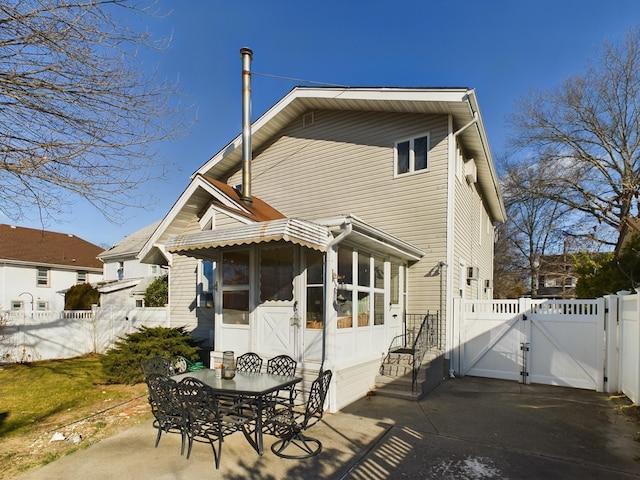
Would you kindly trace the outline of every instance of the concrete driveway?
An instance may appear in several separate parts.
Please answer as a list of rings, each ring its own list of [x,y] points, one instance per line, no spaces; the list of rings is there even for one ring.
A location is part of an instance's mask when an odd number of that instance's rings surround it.
[[[307,432],[322,441],[324,448],[320,456],[305,460],[284,460],[274,455],[269,448],[274,439],[267,437],[264,456],[258,456],[240,434],[225,438],[220,470],[215,470],[209,445],[196,444],[189,460],[180,456],[180,441],[177,435],[163,435],[158,448],[154,448],[155,433],[149,421],[20,477],[24,480],[63,478],[67,480],[79,479],[268,479],[447,479],[640,479],[640,425],[619,411],[630,403],[626,398],[588,391],[538,385],[526,386],[514,382],[467,377],[447,380],[419,402],[388,398],[376,395],[358,401],[336,414],[326,414],[322,423]]]

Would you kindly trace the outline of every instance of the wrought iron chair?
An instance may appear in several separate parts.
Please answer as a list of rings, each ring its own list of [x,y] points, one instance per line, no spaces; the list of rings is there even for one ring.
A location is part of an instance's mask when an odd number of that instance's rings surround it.
[[[267,361],[266,373],[287,376],[294,376],[297,368],[297,363],[294,359],[287,355],[279,355]],[[275,402],[283,400],[281,392],[286,392],[290,406],[293,406],[293,402],[297,392],[293,386],[275,392],[271,398],[271,400]]]
[[[189,459],[194,441],[206,441],[211,445],[213,452],[216,469],[219,468],[222,446],[223,431],[222,418],[217,397],[213,391],[199,380],[191,377],[185,377],[178,385],[178,395],[187,415],[187,426],[186,433],[188,441],[187,459]]]
[[[257,354],[252,352],[248,352],[244,354],[239,356],[236,361],[236,367],[237,371],[243,372],[254,373],[260,373],[263,363],[263,359]]]
[[[167,376],[172,375],[175,373],[173,362],[169,359],[161,356],[155,356],[145,360],[142,364],[142,370],[145,378],[151,374],[155,373]]]
[[[178,385],[176,381],[163,374],[151,372],[145,378],[149,393],[149,401],[154,418],[153,425],[158,431],[155,444],[157,449],[162,433],[180,433],[182,438],[181,447],[181,455],[184,453],[185,441],[187,434],[187,428],[186,413],[178,397]]]
[[[321,373],[313,383],[303,412],[288,408],[276,410],[274,415],[269,421],[272,425],[272,429],[276,436],[281,437],[271,447],[274,454],[280,457],[290,459],[303,459],[318,455],[322,449],[322,444],[319,440],[303,435],[306,430],[320,421],[323,415],[325,401],[332,375],[332,371],[328,370]],[[295,449],[298,453],[290,453],[285,451],[290,448]]]
[[[219,398],[211,388],[198,379],[191,377],[186,377],[178,384],[179,392],[179,397],[184,407],[188,419],[186,433],[188,441],[187,460],[190,456],[194,441],[208,442],[212,447],[216,469],[219,467],[222,450],[223,437],[240,429],[249,441],[255,444],[255,440],[252,436],[255,432],[255,412],[246,415],[224,414],[220,406]]]

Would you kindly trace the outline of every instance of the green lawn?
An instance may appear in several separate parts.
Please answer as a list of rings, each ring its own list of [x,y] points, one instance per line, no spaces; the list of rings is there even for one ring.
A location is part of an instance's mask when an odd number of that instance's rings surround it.
[[[71,359],[35,362],[28,364],[13,364],[0,366],[0,438],[12,435],[28,433],[31,429],[53,428],[77,420],[100,409],[102,404],[106,406],[122,401],[128,400],[145,392],[143,386],[106,385],[103,381],[102,367],[98,355]]]

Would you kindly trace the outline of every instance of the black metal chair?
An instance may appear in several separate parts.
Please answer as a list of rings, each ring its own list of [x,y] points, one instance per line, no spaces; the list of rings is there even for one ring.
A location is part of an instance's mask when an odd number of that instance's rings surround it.
[[[276,410],[274,415],[269,421],[272,426],[272,430],[279,439],[271,447],[274,454],[280,457],[290,459],[303,459],[318,455],[322,449],[322,444],[319,440],[303,435],[306,430],[320,421],[323,415],[325,401],[332,375],[332,371],[328,370],[321,373],[312,384],[304,411],[297,411],[291,408],[284,408]],[[299,453],[290,453],[285,451],[290,448]]]
[[[175,374],[174,364],[170,359],[160,356],[155,356],[145,360],[142,364],[142,368],[144,376],[146,377],[153,373],[167,376]]]
[[[260,373],[263,363],[263,359],[257,354],[252,352],[248,352],[244,354],[239,356],[236,361],[236,367],[237,371],[241,372],[254,373]]]
[[[184,453],[185,441],[187,434],[187,426],[186,413],[181,402],[178,397],[178,383],[174,380],[163,374],[157,373],[149,373],[145,378],[149,393],[149,401],[154,418],[153,425],[158,431],[155,444],[157,449],[162,433],[178,433],[182,436],[181,449],[181,455]]]
[[[244,415],[232,412],[226,412],[221,408],[219,396],[214,392],[212,388],[195,378],[191,377],[184,377],[178,385],[179,391],[179,397],[184,407],[188,421],[186,430],[188,442],[187,460],[190,456],[194,441],[208,442],[211,446],[213,451],[216,469],[218,470],[221,456],[223,437],[240,430],[252,445],[256,444],[255,434],[256,414],[254,410],[243,409]]]
[[[294,376],[297,368],[297,362],[291,357],[287,355],[279,355],[267,361],[266,372],[270,374],[289,376]],[[292,386],[276,392],[272,395],[271,400],[276,402],[283,401],[282,393],[283,391],[287,395],[290,406],[293,406],[293,402],[297,392],[293,386]]]
[[[218,398],[210,388],[200,381],[191,377],[185,377],[178,385],[178,395],[187,415],[187,426],[186,433],[188,441],[187,459],[189,460],[194,440],[208,442],[212,447],[216,469],[219,467],[222,450],[222,441],[224,433]]]

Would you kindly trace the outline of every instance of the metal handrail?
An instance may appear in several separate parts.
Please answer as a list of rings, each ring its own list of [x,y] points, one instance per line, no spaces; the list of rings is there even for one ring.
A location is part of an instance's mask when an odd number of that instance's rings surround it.
[[[438,319],[438,314],[432,314],[428,313],[423,316],[419,328],[407,328],[407,322],[409,315],[414,316],[418,316],[405,313],[403,329],[403,333],[395,336],[390,343],[389,348],[381,366],[381,371],[385,362],[391,353],[398,349],[405,348],[410,348],[413,355],[412,374],[412,391],[416,389],[417,375],[427,350],[435,346],[439,335],[436,330],[439,324]]]
[[[428,312],[424,317],[413,345],[413,360],[412,383],[412,391],[415,391],[418,372],[427,351],[433,346],[434,334],[434,324],[437,324],[437,315],[430,315]],[[435,322],[429,321],[435,316]]]

